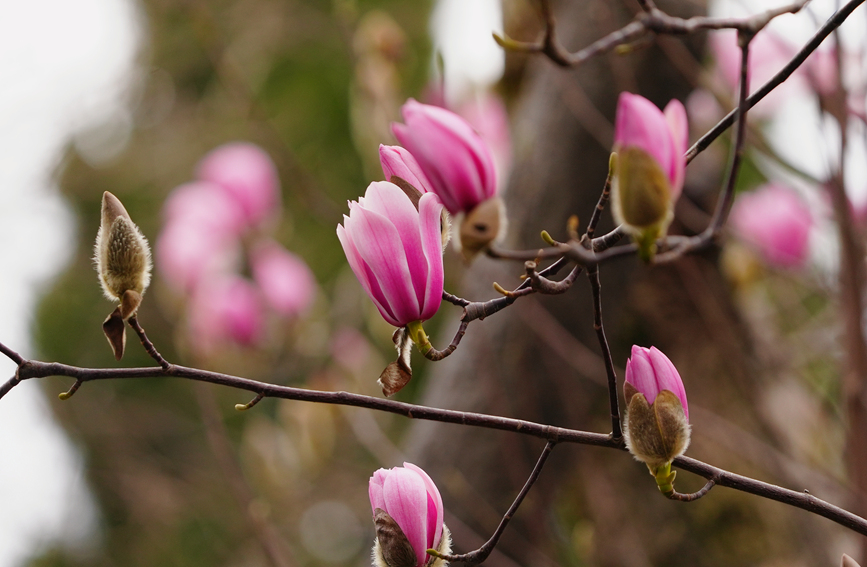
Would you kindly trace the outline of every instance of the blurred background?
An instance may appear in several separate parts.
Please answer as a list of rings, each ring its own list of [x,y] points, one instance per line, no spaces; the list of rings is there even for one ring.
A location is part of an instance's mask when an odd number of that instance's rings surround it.
[[[390,329],[349,271],[334,228],[370,181],[381,179],[377,145],[395,143],[388,128],[408,96],[462,113],[491,143],[510,213],[507,247],[540,247],[540,229],[565,240],[567,217],[588,218],[605,178],[617,92],[636,91],[663,107],[673,97],[686,102],[693,142],[732,106],[734,37],[723,33],[658,39],[566,71],[541,58],[502,53],[490,37],[491,30],[529,41],[540,33],[538,3],[528,0],[183,0],[40,0],[24,3],[5,1],[0,20],[0,262],[0,341],[27,356],[82,366],[117,367],[99,325],[114,306],[101,296],[91,259],[103,190],[118,195],[155,249],[155,276],[138,318],[168,360],[279,384],[381,395],[375,380],[393,356]],[[71,385],[67,378],[22,383],[0,401],[0,566],[228,566],[367,565],[373,535],[366,481],[375,469],[412,461],[429,471],[441,490],[458,552],[471,550],[487,539],[528,475],[543,445],[514,435],[405,420],[364,410],[265,400],[245,414],[233,409],[247,394],[178,380],[94,381],[65,403],[55,397]],[[837,292],[837,238],[825,187],[841,165],[856,222],[867,220],[867,160],[865,156],[865,13],[861,7],[822,51],[776,97],[751,112],[750,146],[726,245],[665,267],[648,268],[628,259],[602,269],[606,324],[616,362],[622,369],[631,344],[659,346],[680,369],[690,396],[694,438],[689,455],[848,506],[854,497],[844,458],[849,432],[842,391],[842,327]],[[837,565],[841,552],[859,556],[857,537],[821,518],[722,489],[691,505],[661,499],[643,467],[621,453],[561,445],[487,565]],[[458,353],[435,365],[416,356],[414,379],[397,399],[607,432],[604,372],[593,328],[590,289],[581,279],[566,296],[529,298],[488,320],[473,323]],[[729,140],[724,136],[691,165],[672,231],[691,235],[705,227],[722,180]],[[780,68],[836,7],[816,0],[802,14],[780,18],[755,41],[753,78],[760,83]],[[574,51],[624,24],[639,11],[634,1],[553,2],[563,42]],[[447,290],[476,301],[494,297],[491,282],[517,286],[522,266],[479,258],[469,267],[449,248],[446,256]],[[674,15],[743,15],[778,3],[659,2]],[[429,328],[440,348],[450,342],[460,311],[445,304]],[[153,365],[132,338],[121,366]],[[697,490],[704,482],[682,473],[680,491]],[[11,377],[15,366],[2,359],[0,369]]]

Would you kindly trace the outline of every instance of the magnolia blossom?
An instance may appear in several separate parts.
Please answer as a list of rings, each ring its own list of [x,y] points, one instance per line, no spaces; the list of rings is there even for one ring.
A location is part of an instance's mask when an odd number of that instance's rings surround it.
[[[797,268],[804,265],[809,255],[809,238],[813,223],[813,218],[806,204],[792,189],[776,183],[769,183],[751,192],[740,194],[735,202],[730,215],[730,223],[734,230],[741,238],[758,251],[766,262],[773,266],[785,268]]]
[[[337,234],[352,270],[387,322],[401,328],[413,322],[427,320],[435,314],[439,307],[443,290],[443,269],[440,224],[442,205],[435,194],[427,193],[421,196],[417,210],[408,196],[397,186],[389,182],[373,182],[368,187],[364,197],[349,203],[350,213],[337,228]]]
[[[408,183],[421,193],[432,192],[430,183],[416,160],[408,150],[399,146],[386,146],[381,144],[379,148],[380,160],[383,173],[387,181],[396,182],[395,177]]]
[[[218,147],[205,156],[197,167],[197,179],[211,182],[223,188],[232,198],[243,213],[248,226],[255,227],[276,213],[280,207],[280,186],[276,168],[267,153],[254,144],[243,142],[234,142]]]
[[[211,353],[221,347],[231,343],[247,346],[255,345],[261,338],[264,331],[264,311],[260,294],[252,282],[236,274],[222,274],[211,277],[197,288],[192,298],[188,313],[190,337],[193,347],[199,352],[205,354]]]
[[[497,188],[496,173],[491,152],[487,145],[466,120],[446,109],[420,103],[411,98],[401,109],[405,124],[396,123],[392,125],[392,130],[400,142],[413,156],[429,181],[432,191],[438,195],[446,209],[453,214],[471,211],[482,202],[494,197]]]
[[[278,313],[285,316],[296,316],[304,312],[311,306],[316,294],[316,282],[310,269],[302,259],[274,241],[267,240],[257,244],[252,251],[250,260],[253,277],[268,305]]]
[[[403,467],[377,470],[369,480],[369,495],[377,531],[377,538],[374,553],[375,559],[384,560],[382,564],[394,566],[399,558],[400,567],[423,567],[428,561],[427,549],[435,549],[445,554],[450,553],[450,534],[443,522],[444,510],[441,495],[430,477],[420,468],[410,463],[404,463]],[[415,564],[408,558],[406,542],[415,554]],[[393,522],[398,526],[403,537],[393,527]]]
[[[673,364],[663,353],[654,347],[648,348],[633,346],[631,356],[626,365],[624,391],[627,402],[627,412],[624,432],[627,448],[636,459],[645,463],[656,480],[661,491],[666,494],[673,492],[674,473],[670,470],[671,461],[684,453],[690,442],[689,414],[686,393],[680,376]]]

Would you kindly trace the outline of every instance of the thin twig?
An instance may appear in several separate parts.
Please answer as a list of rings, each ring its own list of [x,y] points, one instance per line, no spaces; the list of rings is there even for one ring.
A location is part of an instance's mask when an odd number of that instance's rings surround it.
[[[851,0],[826,21],[826,22],[785,66],[747,99],[747,109],[751,108],[792,75],[795,71],[818,47],[827,37],[845,21],[855,8],[862,4],[866,0]],[[710,130],[695,142],[685,154],[687,163],[691,162],[697,155],[703,151],[735,122],[740,108],[736,108],[731,111]]]
[[[716,482],[715,478],[710,478],[707,482],[699,491],[693,493],[685,494],[674,491],[666,495],[667,498],[678,501],[687,502],[691,502],[699,499],[704,496],[715,486]]]
[[[128,322],[140,339],[142,345],[146,351],[163,369],[167,369],[170,367],[170,363],[164,359],[160,353],[156,349],[152,342],[148,338],[144,330],[138,322],[136,316],[128,318]]]
[[[459,345],[465,333],[470,321],[462,318],[460,325],[452,341],[449,346],[442,350],[438,350],[433,347],[424,354],[425,357],[433,361],[438,361],[447,357],[455,351]]]
[[[611,436],[613,440],[622,441],[621,420],[619,410],[619,400],[617,388],[617,379],[612,356],[603,325],[602,314],[601,286],[598,266],[594,266],[588,269],[588,278],[591,284],[594,307],[594,328],[600,345],[608,379],[609,402],[612,432]]]
[[[489,540],[478,549],[465,554],[455,555],[444,555],[437,553],[433,550],[428,550],[428,554],[450,561],[458,561],[474,565],[484,562],[495,548],[502,534],[524,499],[537,480],[546,461],[556,443],[550,440],[546,445],[528,479],[512,504],[501,520],[496,530]]]

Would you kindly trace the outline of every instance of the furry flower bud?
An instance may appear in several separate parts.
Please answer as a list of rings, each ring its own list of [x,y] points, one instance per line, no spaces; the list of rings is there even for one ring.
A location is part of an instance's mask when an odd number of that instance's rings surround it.
[[[404,467],[377,470],[369,480],[369,493],[376,529],[375,545],[372,553],[373,563],[376,567],[445,567],[446,561],[427,554],[427,549],[435,549],[439,554],[448,555],[451,550],[450,532],[443,522],[444,513],[441,495],[430,477],[420,468],[410,463],[404,463]]]
[[[665,233],[673,215],[673,205],[682,192],[685,170],[684,156],[688,141],[686,110],[678,100],[672,100],[663,112],[644,97],[625,92],[620,95],[617,109],[614,151],[617,157],[612,160],[612,200],[615,219],[633,234],[640,247],[641,256],[647,261],[652,257],[656,239]]]
[[[627,403],[627,412],[625,432],[627,448],[636,459],[645,463],[655,477],[662,468],[667,470],[672,460],[684,453],[690,442],[690,431],[687,399],[682,381],[675,367],[663,353],[654,347],[648,348],[633,346],[631,358],[627,361],[624,391]]]
[[[132,221],[128,213],[120,201],[111,192],[105,192],[103,196],[100,227],[96,239],[94,260],[104,294],[109,300],[118,301],[119,305],[103,324],[103,328],[118,360],[122,357],[125,343],[124,322],[136,313],[144,293],[150,282],[150,274],[152,263],[149,245],[139,229]]]

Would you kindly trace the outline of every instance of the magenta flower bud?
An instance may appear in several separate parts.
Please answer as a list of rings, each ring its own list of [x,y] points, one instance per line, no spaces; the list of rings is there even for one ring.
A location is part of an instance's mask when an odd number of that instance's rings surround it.
[[[430,183],[416,160],[408,150],[399,146],[387,146],[380,144],[379,149],[381,166],[386,180],[399,185],[395,177],[408,183],[421,193],[431,192]]]
[[[421,196],[416,209],[409,197],[397,186],[389,182],[373,182],[368,187],[364,197],[349,203],[350,213],[337,228],[337,234],[353,272],[386,321],[400,329],[413,322],[429,320],[438,310],[442,297],[444,277],[440,225],[442,205],[435,194],[427,193]]]
[[[792,190],[780,184],[769,183],[753,191],[739,195],[731,211],[730,222],[735,232],[752,247],[757,250],[765,261],[770,265],[783,268],[798,268],[804,266],[809,254],[809,239],[813,221],[810,211],[801,198]]]
[[[305,312],[312,304],[316,294],[316,282],[308,265],[299,257],[286,249],[275,241],[267,240],[256,245],[252,251],[250,260],[253,277],[269,306],[279,314],[288,317],[295,317]]]
[[[478,205],[494,196],[497,190],[495,169],[491,152],[487,145],[466,120],[446,109],[420,103],[411,99],[401,108],[405,124],[395,123],[391,127],[398,140],[414,157],[430,184],[432,191],[437,194],[448,211],[454,214],[471,211]]]
[[[624,391],[627,404],[625,435],[627,447],[636,459],[646,463],[654,476],[660,471],[666,471],[662,478],[671,482],[674,477],[668,478],[668,469],[672,460],[685,452],[690,439],[689,414],[686,393],[680,376],[673,364],[663,353],[654,347],[648,348],[633,346],[631,356],[626,365]]]
[[[420,468],[410,463],[404,463],[404,467],[377,470],[369,480],[369,495],[376,528],[376,538],[373,557],[376,565],[383,567],[425,567],[431,557],[426,553],[427,549],[434,549],[443,554],[449,554],[451,541],[449,530],[443,523],[444,510],[441,495],[430,477]],[[441,565],[443,560],[435,559],[430,565]]]
[[[672,100],[663,112],[644,97],[624,92],[619,97],[616,119],[614,151],[617,157],[612,160],[612,193],[613,212],[617,221],[635,236],[645,260],[650,258],[656,238],[665,233],[673,215],[673,205],[682,191],[686,164],[684,156],[688,142],[688,128],[685,108],[678,100]]]
[[[280,186],[277,171],[272,161],[266,152],[254,144],[243,142],[236,142],[223,145],[213,150],[202,159],[197,168],[197,178],[220,186],[231,196],[243,213],[248,227],[255,227],[274,215],[280,209]]]

